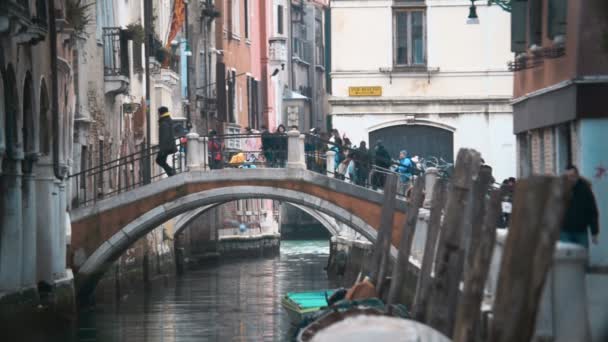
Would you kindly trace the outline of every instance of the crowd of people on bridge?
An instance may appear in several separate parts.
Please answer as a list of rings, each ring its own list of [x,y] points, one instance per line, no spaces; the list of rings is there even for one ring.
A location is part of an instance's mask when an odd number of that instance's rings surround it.
[[[376,140],[373,150],[368,149],[366,142],[362,141],[356,146],[352,144],[350,139],[336,129],[324,133],[318,128],[312,128],[306,136],[305,143],[306,163],[309,170],[325,174],[329,172],[339,179],[361,186],[370,186],[374,189],[380,189],[384,187],[386,175],[391,172],[399,174],[400,185],[404,191],[410,186],[411,179],[420,172],[418,156],[410,157],[407,150],[401,150],[397,159],[392,159],[382,140]],[[285,167],[287,159],[288,143],[285,125],[280,125],[272,132],[262,125],[261,132],[247,127],[243,134],[219,136],[215,130],[209,130],[208,141],[208,162],[211,169],[220,169],[226,166],[245,168],[255,168],[257,164],[278,168]],[[576,167],[570,164],[566,169],[566,175],[573,185],[571,202],[568,207],[560,237],[562,241],[588,246],[589,232],[593,243],[598,243],[599,230],[597,205],[589,182],[580,177]],[[166,107],[159,107],[159,149],[156,159],[157,164],[162,167],[169,177],[177,172],[165,161],[168,156],[178,151],[175,141],[171,116]],[[506,228],[510,225],[511,206],[516,180],[512,177],[502,181],[503,206],[501,215],[497,224],[498,228]],[[326,158],[333,158],[333,163],[328,163]],[[226,148],[226,141],[230,141],[230,148]]]

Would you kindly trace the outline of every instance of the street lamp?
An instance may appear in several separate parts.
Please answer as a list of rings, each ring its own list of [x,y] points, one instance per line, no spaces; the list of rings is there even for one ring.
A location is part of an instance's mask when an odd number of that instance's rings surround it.
[[[469,15],[466,22],[468,24],[479,24],[479,19],[476,12],[476,8],[475,1],[477,0],[471,0],[471,5],[469,8]]]

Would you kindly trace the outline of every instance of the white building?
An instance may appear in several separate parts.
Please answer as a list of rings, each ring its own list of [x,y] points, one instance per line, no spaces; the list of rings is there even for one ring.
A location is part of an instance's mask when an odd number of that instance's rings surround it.
[[[487,164],[493,166],[495,178],[499,181],[515,174],[515,140],[512,127],[512,109],[509,103],[512,96],[513,78],[507,67],[507,61],[512,58],[510,51],[510,16],[497,6],[476,5],[481,24],[466,24],[470,2],[459,0],[428,0],[424,1],[398,0],[333,0],[331,4],[332,55],[331,62],[332,96],[330,100],[333,127],[344,133],[357,145],[362,139],[372,146],[380,139],[395,158],[400,150],[405,149],[412,155],[443,157],[446,161],[453,160],[459,148],[470,147],[480,151]]]

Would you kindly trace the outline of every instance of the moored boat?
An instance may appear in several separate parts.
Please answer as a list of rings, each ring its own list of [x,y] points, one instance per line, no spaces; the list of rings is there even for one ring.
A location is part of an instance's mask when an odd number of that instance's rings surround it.
[[[320,291],[298,292],[292,292],[288,293],[282,298],[281,303],[286,310],[292,324],[297,326],[304,320],[309,319],[320,310],[328,305],[327,299],[331,297],[335,290],[318,290]]]

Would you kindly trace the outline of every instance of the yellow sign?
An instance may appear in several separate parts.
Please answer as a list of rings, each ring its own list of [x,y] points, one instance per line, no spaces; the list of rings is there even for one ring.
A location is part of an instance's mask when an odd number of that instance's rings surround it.
[[[382,96],[382,87],[380,86],[369,86],[365,87],[349,87],[349,96]]]

